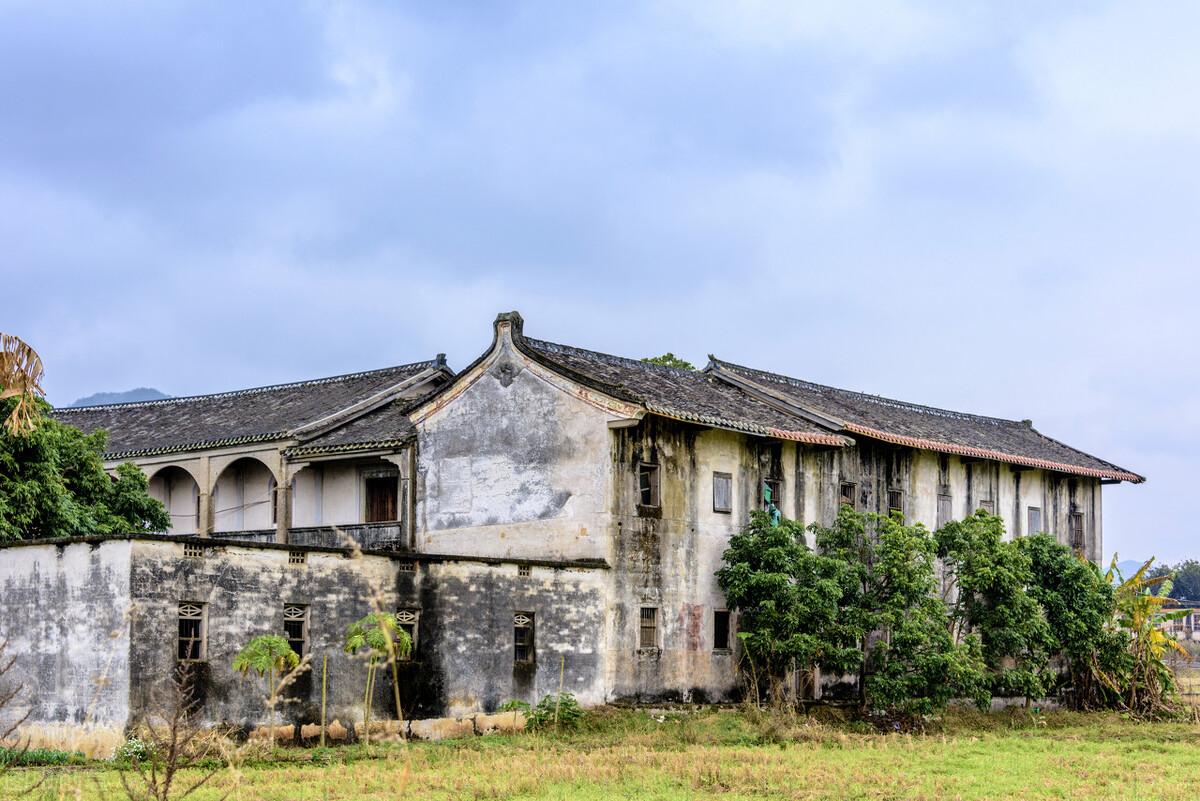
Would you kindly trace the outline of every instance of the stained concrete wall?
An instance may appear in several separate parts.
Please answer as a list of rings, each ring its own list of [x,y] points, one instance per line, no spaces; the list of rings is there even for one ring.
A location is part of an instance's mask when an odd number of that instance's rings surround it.
[[[6,549],[0,559],[0,638],[7,640],[6,658],[17,658],[5,681],[23,687],[18,697],[0,716],[8,721],[29,711],[29,718],[21,733],[35,746],[74,749],[105,757],[124,740],[123,730],[129,715],[129,560],[131,545],[128,541],[108,541],[101,544],[27,545]]]
[[[289,564],[288,549],[205,544],[203,557],[184,557],[182,543],[137,540],[133,545],[130,575],[132,606],[131,702],[135,715],[156,709],[176,663],[178,606],[182,602],[204,603],[207,627],[205,660],[198,668],[204,720],[248,728],[266,722],[262,681],[235,673],[231,665],[238,651],[256,635],[282,633],[284,604],[307,605],[312,672],[291,689],[279,719],[300,724],[319,722],[322,661],[327,657],[327,717],[347,723],[360,719],[366,664],[363,657],[346,656],[342,647],[348,625],[374,610],[418,612],[417,646],[412,659],[401,666],[401,701],[405,718],[492,711],[511,698],[535,701],[559,687],[561,669],[565,688],[590,704],[604,701],[601,663],[606,570],[528,564],[530,575],[520,576],[517,563],[484,563],[467,560],[416,560],[367,554],[355,559],[337,552],[309,551],[304,564]],[[536,660],[530,665],[514,664],[513,613],[534,614]],[[395,715],[391,677],[379,678],[374,704],[379,718]]]

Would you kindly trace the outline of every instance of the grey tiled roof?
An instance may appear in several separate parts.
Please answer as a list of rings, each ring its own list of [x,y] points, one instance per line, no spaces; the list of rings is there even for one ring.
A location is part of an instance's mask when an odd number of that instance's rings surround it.
[[[287,450],[287,456],[302,456],[320,453],[347,452],[394,446],[408,441],[415,437],[415,429],[406,412],[421,401],[417,399],[392,401],[381,407],[366,413],[337,428],[307,440]]]
[[[106,458],[122,458],[288,438],[290,432],[355,404],[439,364],[436,360],[320,379],[206,395],[99,406],[54,409],[53,416],[59,420],[87,431],[105,429],[109,434]]]
[[[703,372],[659,365],[520,336],[515,341],[522,350],[539,361],[585,384],[618,398],[639,403],[655,414],[701,424],[802,441],[841,445],[847,442],[845,438],[802,418],[779,410]]]
[[[840,422],[849,435],[866,436],[927,449],[1095,476],[1141,482],[1144,478],[1118,466],[1066,445],[1035,430],[1030,423],[945,410],[827,386],[726,362],[711,357],[709,372],[717,375],[726,372],[783,395],[789,402]]]

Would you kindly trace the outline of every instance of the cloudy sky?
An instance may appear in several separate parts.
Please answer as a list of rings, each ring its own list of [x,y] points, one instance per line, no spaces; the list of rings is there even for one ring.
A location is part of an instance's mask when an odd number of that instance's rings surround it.
[[[519,308],[531,335],[635,357],[671,350],[701,364],[707,353],[861,391],[1011,418],[1032,418],[1040,430],[1150,477],[1147,485],[1106,490],[1106,548],[1126,556],[1200,557],[1190,486],[1200,445],[1198,289],[1200,244],[1200,3],[1133,3],[682,2],[578,4],[386,3],[56,3],[0,1],[0,265],[7,302],[0,328],[23,336],[42,352],[52,402],[147,384],[178,396],[419,361],[443,350],[459,368],[485,348],[496,311]]]

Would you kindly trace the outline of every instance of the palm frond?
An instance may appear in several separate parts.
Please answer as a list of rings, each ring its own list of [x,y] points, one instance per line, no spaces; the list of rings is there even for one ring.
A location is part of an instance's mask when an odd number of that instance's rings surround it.
[[[31,432],[36,424],[37,414],[35,400],[45,394],[40,384],[43,376],[42,361],[34,349],[17,336],[0,333],[0,399],[17,398],[15,406],[3,424],[14,437]]]

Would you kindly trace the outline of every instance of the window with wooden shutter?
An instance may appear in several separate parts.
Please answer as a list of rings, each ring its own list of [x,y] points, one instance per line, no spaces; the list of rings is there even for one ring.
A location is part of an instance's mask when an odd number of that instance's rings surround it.
[[[713,472],[713,512],[729,513],[732,511],[732,473]]]
[[[385,475],[383,476],[369,476],[364,479],[365,501],[365,513],[364,522],[370,523],[377,522],[390,522],[398,520],[398,485],[399,479],[397,475]]]
[[[951,521],[953,516],[952,509],[952,497],[948,494],[939,494],[937,501],[937,528],[939,529],[943,527]]]
[[[1078,551],[1083,551],[1086,545],[1084,523],[1084,517],[1082,513],[1070,513],[1071,547]]]
[[[782,509],[782,481],[778,479],[764,479],[762,483],[762,504],[764,509],[769,508],[772,504],[778,509]]]
[[[1043,532],[1042,511],[1040,507],[1029,507],[1027,514],[1027,529],[1026,534],[1031,535]]]
[[[643,462],[639,462],[637,467],[638,483],[638,504],[645,507],[658,507],[660,503],[659,470],[658,465]]]

